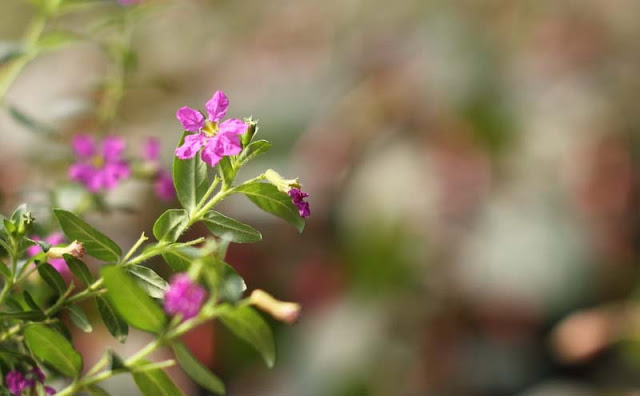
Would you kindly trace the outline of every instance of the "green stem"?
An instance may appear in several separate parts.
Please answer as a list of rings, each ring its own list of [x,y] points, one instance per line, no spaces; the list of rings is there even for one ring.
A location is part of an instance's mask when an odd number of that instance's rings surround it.
[[[148,239],[143,232],[141,236],[138,240],[128,252],[120,262],[119,264],[126,263],[135,252],[141,245],[143,243]]]
[[[217,177],[216,176],[209,188],[201,199],[192,211],[192,213],[197,213],[207,201],[217,186],[220,181],[221,180]]]
[[[38,13],[34,17],[25,34],[23,41],[23,45],[25,53],[10,63],[0,76],[0,101],[4,101],[7,92],[26,65],[38,55],[38,51],[36,45],[40,38],[45,28],[48,21],[48,16],[42,13]]]

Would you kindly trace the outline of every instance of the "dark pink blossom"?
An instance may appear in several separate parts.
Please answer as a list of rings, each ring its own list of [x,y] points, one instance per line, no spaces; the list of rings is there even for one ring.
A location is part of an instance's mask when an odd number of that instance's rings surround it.
[[[5,378],[5,385],[13,395],[19,396],[23,390],[27,388],[27,381],[22,373],[18,371],[15,370],[8,372]]]
[[[154,162],[158,161],[159,156],[160,152],[160,143],[158,139],[154,137],[150,137],[146,139],[143,148],[142,155],[143,159],[150,162]]]
[[[50,258],[46,261],[50,264],[66,279],[70,278],[71,274],[69,269],[64,259],[60,258]],[[58,232],[55,232],[44,238],[45,243],[46,242],[53,246],[62,244],[64,241],[64,235]],[[27,253],[30,258],[36,255],[41,252],[41,247],[38,245],[33,245],[27,248]],[[40,241],[44,239],[37,236],[31,236],[31,240]]]
[[[69,172],[69,177],[73,180],[82,183],[90,192],[94,193],[104,190],[109,190],[115,188],[120,181],[129,177],[130,173],[130,168],[127,162],[122,159],[121,156],[125,146],[125,142],[122,138],[111,136],[106,137],[99,148],[91,136],[82,134],[74,136],[72,143],[73,150],[78,158],[77,162],[70,167]]]
[[[189,107],[183,107],[177,111],[176,116],[184,130],[195,134],[185,136],[183,145],[177,148],[175,152],[177,157],[181,159],[188,159],[193,157],[202,149],[201,159],[211,166],[215,166],[223,156],[238,155],[242,150],[239,135],[243,134],[248,130],[248,125],[240,119],[229,119],[220,121],[225,115],[230,101],[222,91],[217,91],[205,105],[208,116],[206,120],[202,113]]]
[[[201,286],[191,280],[188,275],[182,273],[174,276],[170,282],[169,289],[165,294],[164,299],[164,309],[170,315],[174,315],[181,314],[183,319],[188,319],[196,316],[199,312],[207,296],[206,290]]]
[[[310,195],[304,192],[297,188],[291,188],[288,193],[292,200],[292,202],[298,209],[300,217],[307,218],[311,215],[309,203],[303,200]]]
[[[173,183],[173,179],[170,173],[164,170],[160,170],[157,174],[156,178],[154,182],[154,191],[157,197],[164,201],[171,201],[176,197],[176,193],[175,188]]]

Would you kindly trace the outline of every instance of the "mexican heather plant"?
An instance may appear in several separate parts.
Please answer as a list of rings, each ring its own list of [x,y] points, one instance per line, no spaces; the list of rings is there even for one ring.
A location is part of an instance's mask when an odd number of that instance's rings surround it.
[[[52,394],[56,391],[48,383],[48,378],[67,378],[66,387],[57,390],[57,395],[70,395],[82,392],[98,395],[107,393],[97,384],[117,374],[130,374],[143,394],[150,396],[183,394],[162,369],[178,363],[194,381],[211,392],[224,393],[224,384],[195,358],[179,340],[180,336],[202,323],[216,319],[257,350],[269,367],[275,363],[275,349],[271,329],[255,308],[289,324],[295,321],[300,309],[298,304],[278,301],[263,290],[254,290],[248,297],[243,279],[224,259],[228,243],[252,243],[262,240],[261,232],[215,210],[216,206],[225,199],[244,195],[260,209],[284,219],[301,232],[311,211],[297,179],[285,179],[271,169],[245,182],[236,180],[237,170],[272,146],[265,140],[256,140],[257,122],[251,119],[222,121],[230,100],[219,90],[205,106],[208,119],[198,110],[183,108],[177,111],[177,118],[184,130],[176,151],[171,175],[158,165],[159,145],[152,139],[146,142],[138,167],[155,178],[156,192],[161,198],[170,199],[175,195],[181,207],[165,210],[153,224],[153,241],[143,233],[133,247],[126,252],[109,237],[88,223],[77,213],[59,208],[52,209],[60,229],[42,237],[33,236],[37,222],[24,204],[3,220],[0,229],[0,245],[2,249],[0,305],[0,366],[4,380],[0,393],[17,395]],[[71,141],[78,161],[70,165],[68,176],[94,196],[105,194],[133,173],[133,167],[123,157],[124,139],[111,135],[99,141],[81,133]],[[61,316],[68,315],[72,323],[82,331],[91,332],[94,327],[78,303],[94,300],[102,321],[110,333],[120,342],[126,342],[129,326],[154,334],[153,340],[136,353],[124,359],[109,351],[92,367],[85,367],[82,355],[75,350]],[[168,281],[143,264],[153,257],[162,257],[175,273]],[[186,230],[196,223],[204,223],[212,235],[191,240],[181,238]],[[159,348],[172,348],[176,359],[152,363],[146,357]],[[98,274],[92,273],[83,260],[89,255],[99,262]]]

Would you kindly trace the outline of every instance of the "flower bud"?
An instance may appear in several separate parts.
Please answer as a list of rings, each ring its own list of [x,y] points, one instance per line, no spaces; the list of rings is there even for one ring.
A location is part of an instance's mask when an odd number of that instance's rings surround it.
[[[68,254],[78,258],[84,256],[86,252],[84,247],[82,243],[76,240],[66,246],[52,247],[46,252],[46,257],[49,259],[56,259],[63,258],[63,254]]]
[[[282,192],[287,193],[287,195],[292,188],[300,189],[301,185],[297,179],[285,179],[271,168],[264,173],[266,180],[276,187]]]
[[[248,126],[248,128],[246,132],[242,135],[241,136],[241,142],[243,147],[246,147],[251,141],[253,137],[257,132],[259,128],[257,124],[258,124],[258,122],[250,117],[249,118],[245,118],[244,121]]]
[[[296,322],[300,313],[301,307],[298,303],[280,301],[276,299],[269,294],[262,290],[256,288],[252,293],[249,299],[249,303],[269,314],[274,318],[278,320],[283,321],[289,324]]]

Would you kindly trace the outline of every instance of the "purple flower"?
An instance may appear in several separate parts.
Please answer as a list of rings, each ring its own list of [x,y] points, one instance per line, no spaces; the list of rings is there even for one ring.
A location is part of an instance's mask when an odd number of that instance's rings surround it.
[[[239,135],[243,134],[248,130],[248,125],[240,119],[229,119],[219,122],[225,115],[230,101],[222,91],[216,91],[212,97],[205,105],[208,116],[206,121],[202,113],[188,107],[183,107],[177,111],[176,116],[186,131],[193,132],[195,134],[185,136],[183,145],[177,148],[175,152],[177,157],[181,159],[188,159],[193,157],[203,148],[201,156],[203,161],[213,167],[218,163],[223,156],[238,155],[242,150]]]
[[[71,273],[63,258],[48,258],[47,262],[53,266],[65,279],[70,278]],[[44,241],[48,243],[52,246],[59,245],[64,242],[64,237],[60,232],[55,232],[44,238]],[[36,255],[41,252],[41,247],[38,245],[33,245],[27,248],[27,253],[30,258]],[[37,236],[31,236],[30,239],[37,241],[43,240]]]
[[[297,188],[291,188],[288,193],[292,200],[292,202],[298,209],[300,217],[307,218],[311,215],[309,203],[303,200],[310,195],[304,192]]]
[[[142,155],[143,159],[150,162],[154,162],[158,161],[160,150],[160,143],[158,139],[154,137],[148,137],[144,144]]]
[[[194,317],[198,314],[208,294],[205,289],[190,279],[188,275],[182,273],[174,276],[170,282],[169,289],[165,294],[164,299],[164,309],[170,315],[174,315],[181,314],[184,320]]]
[[[154,183],[154,191],[157,197],[164,201],[170,201],[174,199],[176,195],[175,187],[174,186],[172,177],[170,173],[164,170],[160,170],[157,174],[156,179]]]
[[[37,367],[35,367],[24,375],[18,371],[11,371],[6,375],[5,384],[11,393],[17,396],[21,395],[23,391],[35,388],[39,384],[43,384],[45,380],[45,374]],[[53,395],[57,392],[52,387],[44,386],[44,389],[47,395]]]
[[[129,164],[120,157],[125,146],[124,139],[113,136],[108,136],[103,141],[99,149],[91,136],[82,134],[74,136],[72,143],[73,149],[79,160],[69,168],[69,177],[73,180],[82,183],[90,192],[94,193],[115,188],[121,180],[128,178],[130,174]]]
[[[23,390],[28,388],[27,381],[22,373],[18,371],[13,370],[8,373],[5,378],[5,384],[11,393],[17,396],[19,396]]]

